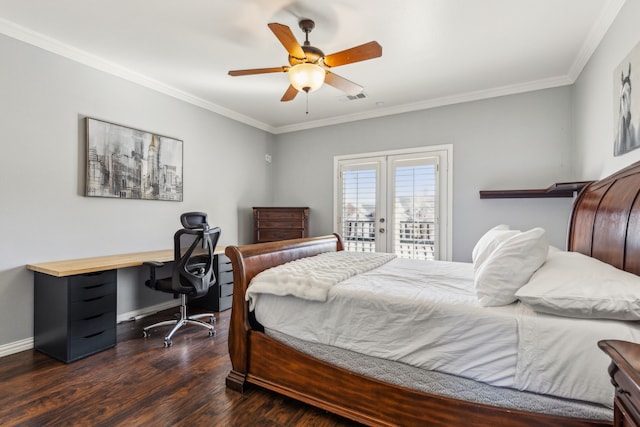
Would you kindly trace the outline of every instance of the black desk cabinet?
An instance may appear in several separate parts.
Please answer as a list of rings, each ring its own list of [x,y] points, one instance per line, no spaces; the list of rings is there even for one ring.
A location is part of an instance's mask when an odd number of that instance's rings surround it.
[[[233,284],[233,273],[230,259],[225,254],[217,254],[214,259],[214,272],[216,279],[216,284],[210,288],[208,294],[200,298],[191,299],[188,304],[193,307],[197,307],[218,312],[230,309],[232,304]]]
[[[103,272],[83,274],[61,277],[35,272],[34,289],[34,348],[39,351],[66,363],[88,356],[116,345],[117,270],[108,270]]]

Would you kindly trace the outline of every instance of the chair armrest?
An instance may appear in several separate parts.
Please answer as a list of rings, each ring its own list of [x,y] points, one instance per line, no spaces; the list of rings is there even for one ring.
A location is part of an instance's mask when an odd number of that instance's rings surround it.
[[[165,264],[166,263],[155,261],[146,261],[142,264],[150,267],[150,280],[146,281],[145,285],[153,289],[155,289],[156,285],[156,268],[160,268],[164,266]]]
[[[165,263],[157,261],[146,261],[142,263],[144,264],[142,265],[147,265],[153,269],[162,267],[166,264]]]

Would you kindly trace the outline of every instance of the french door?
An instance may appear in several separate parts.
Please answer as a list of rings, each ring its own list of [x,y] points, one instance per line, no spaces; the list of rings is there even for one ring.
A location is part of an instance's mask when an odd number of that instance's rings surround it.
[[[396,253],[399,257],[428,260],[439,259],[450,259],[449,230],[449,168],[450,148],[421,151],[377,153],[378,155],[344,156],[336,158],[337,169],[335,210],[336,230],[342,235],[346,250],[387,252]]]

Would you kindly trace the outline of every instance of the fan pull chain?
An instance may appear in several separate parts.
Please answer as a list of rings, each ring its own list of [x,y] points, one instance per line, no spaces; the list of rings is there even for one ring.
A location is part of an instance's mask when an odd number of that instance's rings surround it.
[[[306,115],[310,114],[309,113],[309,101],[308,90],[306,93]]]

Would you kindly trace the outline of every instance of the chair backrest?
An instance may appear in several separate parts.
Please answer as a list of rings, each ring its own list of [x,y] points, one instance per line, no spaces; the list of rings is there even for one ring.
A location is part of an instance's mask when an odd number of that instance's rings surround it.
[[[194,297],[204,296],[208,291],[209,287],[216,283],[216,278],[214,272],[214,252],[222,230],[218,227],[210,228],[207,222],[207,214],[200,212],[189,212],[181,215],[181,222],[184,228],[177,231],[174,236],[174,264],[172,278],[172,288],[177,293],[187,294]]]

